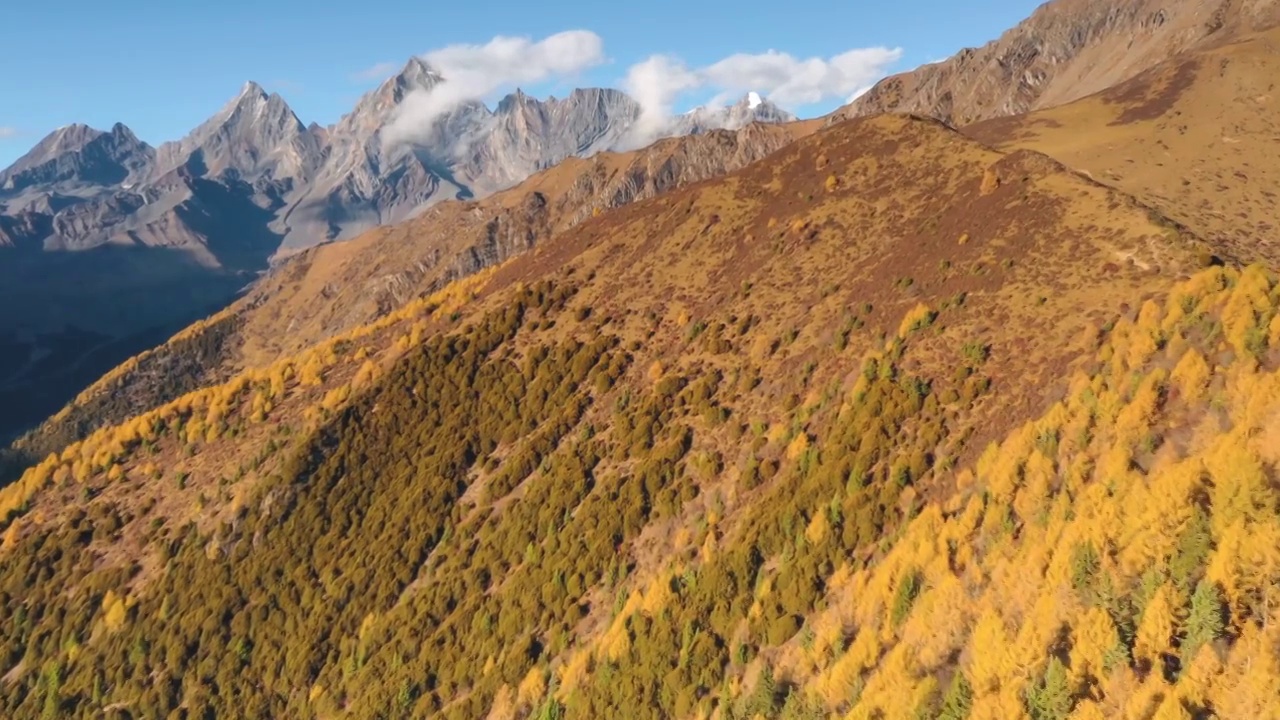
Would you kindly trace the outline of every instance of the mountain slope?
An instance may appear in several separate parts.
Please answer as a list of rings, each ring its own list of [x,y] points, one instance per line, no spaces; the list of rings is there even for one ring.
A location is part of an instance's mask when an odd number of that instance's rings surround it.
[[[240,307],[246,309],[247,358],[271,360],[311,345],[327,337],[366,324],[413,299],[427,295],[454,280],[499,263],[603,211],[733,171],[769,155],[812,130],[812,123],[787,126],[752,126],[736,132],[721,132],[667,140],[632,153],[599,153],[589,159],[571,158],[511,189],[478,202],[441,204],[409,222],[369,233],[351,242],[312,249],[262,281]]]
[[[303,717],[517,717],[537,711],[580,717],[747,717],[801,712],[803,673],[781,663],[817,633],[806,620],[849,573],[875,567],[913,517],[953,491],[950,472],[1063,396],[1070,362],[1090,362],[1116,315],[1158,296],[1195,264],[1195,238],[1176,234],[1146,207],[1032,152],[998,153],[930,120],[887,116],[828,128],[731,174],[602,213],[498,266],[307,351],[185,397],[60,450],[0,496],[8,524],[0,557],[0,599],[15,622],[0,627],[3,703],[15,718],[48,711],[80,717],[110,707],[149,717],[173,712]],[[1227,337],[1254,337],[1249,328],[1231,321]]]
[[[641,151],[569,160],[508,191],[479,202],[441,205],[420,218],[395,228],[376,230],[348,242],[314,248],[297,255],[260,280],[240,302],[111,373],[87,389],[58,414],[18,441],[9,465],[29,463],[99,427],[112,424],[200,387],[221,382],[239,370],[260,367],[383,317],[455,280],[495,265],[606,210],[735,170],[780,148],[814,129],[813,123],[782,126],[751,125],[733,133],[717,132],[663,141]]]
[[[1032,16],[981,48],[969,48],[944,61],[923,66],[879,81],[869,92],[832,114],[830,121],[886,112],[924,113],[957,126],[1053,106],[1075,100],[1120,83],[1181,52],[1228,41],[1242,33],[1280,25],[1280,4],[1272,0],[1144,0],[1119,4],[1105,0],[1051,0],[1036,10]]]
[[[1117,324],[1093,360],[1074,373],[1070,389],[1045,414],[989,446],[975,465],[958,473],[959,491],[945,502],[927,504],[872,565],[849,564],[831,585],[828,607],[809,619],[810,635],[772,658],[776,676],[787,678],[793,703],[854,717],[1039,718],[1274,717],[1280,710],[1274,597],[1280,574],[1273,538],[1280,529],[1274,436],[1280,403],[1275,343],[1280,340],[1274,277],[1259,266],[1243,272],[1208,270],[1173,288],[1166,303],[1149,302]]]
[[[983,141],[1005,148],[1030,148],[1045,153],[1135,195],[1215,244],[1215,252],[1243,263],[1259,260],[1280,264],[1280,247],[1276,235],[1280,206],[1276,188],[1280,183],[1280,165],[1275,160],[1280,142],[1280,126],[1274,110],[1278,99],[1276,78],[1280,76],[1280,29],[1274,29],[1210,49],[1181,55],[1111,89],[1067,105],[968,126],[965,132]]]

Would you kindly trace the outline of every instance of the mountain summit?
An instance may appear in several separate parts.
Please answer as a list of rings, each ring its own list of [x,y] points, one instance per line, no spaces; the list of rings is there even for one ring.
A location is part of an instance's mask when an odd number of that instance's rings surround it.
[[[414,57],[409,60],[400,72],[383,81],[375,90],[362,96],[351,112],[343,116],[331,130],[333,137],[363,143],[392,121],[394,112],[411,93],[430,91],[444,80],[438,71],[420,58]]]
[[[124,124],[117,123],[106,133],[82,124],[73,124],[54,131],[8,168],[0,172],[0,198],[21,193],[29,188],[37,192],[44,189],[92,186],[104,187],[123,183],[147,171],[153,161],[154,150],[139,140]]]
[[[250,181],[265,177],[302,182],[309,178],[321,162],[320,144],[297,117],[282,97],[274,93],[269,94],[257,83],[247,82],[236,97],[180,141],[162,144],[158,149],[155,177],[161,177],[175,169],[189,165],[194,174],[214,176],[230,171]]]
[[[403,69],[391,79],[397,86],[409,89],[416,89],[429,90],[445,80],[439,71],[422,58],[416,56],[409,59]]]

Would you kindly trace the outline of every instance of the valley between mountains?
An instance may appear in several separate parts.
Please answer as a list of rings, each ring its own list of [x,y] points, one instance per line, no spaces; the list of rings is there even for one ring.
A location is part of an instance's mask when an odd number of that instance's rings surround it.
[[[123,188],[184,187],[236,183],[281,200],[258,207],[279,259],[233,298],[91,381],[7,448],[0,500],[0,714],[16,718],[533,718],[1193,720],[1280,717],[1280,236],[1276,235],[1280,135],[1274,119],[1280,15],[1274,2],[1054,0],[989,45],[884,81],[828,118],[724,117],[624,152],[628,99],[597,90],[546,103],[519,95],[475,112],[483,164],[414,158],[426,184],[400,195],[383,187],[331,217],[307,215],[307,197],[350,197],[372,177],[308,159],[312,142],[336,158],[404,84],[437,82],[429,66],[412,63],[334,129],[308,129],[251,87],[247,101],[278,130],[254,180],[224,130],[242,98],[187,142],[131,154],[131,133],[72,129],[50,146],[92,148],[8,171],[6,188],[76,176],[84,208]],[[262,268],[207,237],[177,251],[222,270]],[[326,226],[336,242],[294,244],[285,216]],[[535,143],[502,144],[533,127],[563,129]],[[591,106],[594,130],[568,119]],[[218,172],[189,175],[194,157]],[[45,238],[39,257],[63,257]]]

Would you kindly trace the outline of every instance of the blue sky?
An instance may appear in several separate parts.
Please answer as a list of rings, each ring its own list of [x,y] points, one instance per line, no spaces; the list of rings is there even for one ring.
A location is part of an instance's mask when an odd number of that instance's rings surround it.
[[[1039,3],[1029,0],[978,0],[968,3],[916,0],[885,2],[754,0],[650,0],[640,3],[562,0],[552,3],[498,0],[483,4],[410,2],[406,0],[224,0],[214,3],[173,2],[169,0],[42,0],[9,0],[3,12],[6,71],[0,75],[0,167],[8,165],[53,128],[77,121],[104,128],[120,120],[151,144],[179,138],[231,98],[250,78],[283,95],[304,122],[332,123],[378,82],[366,72],[383,64],[401,66],[410,56],[457,44],[483,46],[497,36],[538,40],[569,30],[589,31],[601,44],[599,55],[575,67],[521,83],[532,94],[562,93],[574,85],[626,86],[630,71],[658,54],[664,62],[645,66],[656,73],[674,66],[699,79],[667,98],[674,112],[720,95],[738,91],[739,75],[719,61],[736,54],[757,55],[772,50],[802,62],[813,57],[819,63],[860,47],[901,50],[892,56],[880,54],[870,71],[896,72],[985,43],[1030,14]],[[848,99],[831,92],[811,103],[813,89],[801,93],[782,91],[790,110],[806,116],[828,111]],[[489,96],[511,90],[500,77]]]

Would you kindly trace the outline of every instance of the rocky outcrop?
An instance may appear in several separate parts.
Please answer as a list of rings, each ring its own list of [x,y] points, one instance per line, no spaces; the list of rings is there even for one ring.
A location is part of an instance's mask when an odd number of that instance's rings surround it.
[[[578,172],[572,185],[559,201],[563,227],[572,226],[599,212],[655,196],[670,189],[729,173],[773,153],[791,142],[795,135],[767,125],[749,124],[735,131],[717,130],[681,138],[664,140],[643,150],[626,156],[627,162],[620,167],[615,156],[599,156],[588,161],[588,165]]]
[[[471,141],[451,149],[460,174],[469,184],[485,194],[509,187],[571,156],[588,156],[613,148],[618,144],[639,115],[639,105],[623,92],[606,89],[579,89],[562,99],[539,100],[519,91],[503,99],[490,117],[481,122]]]

